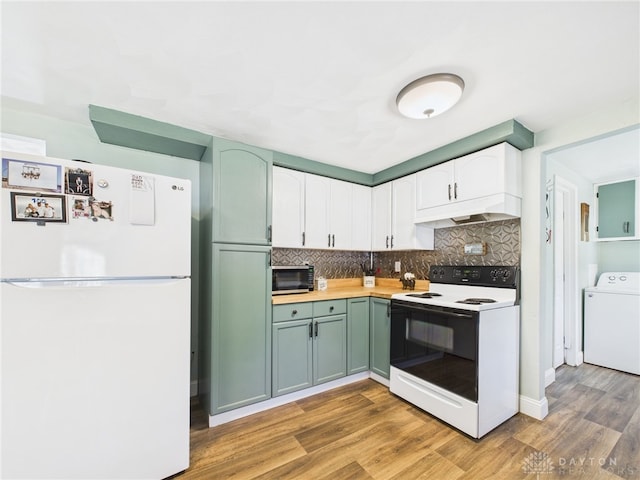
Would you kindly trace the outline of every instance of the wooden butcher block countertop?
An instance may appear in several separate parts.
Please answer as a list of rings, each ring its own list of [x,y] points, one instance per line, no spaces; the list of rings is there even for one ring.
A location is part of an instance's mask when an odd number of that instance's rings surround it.
[[[282,295],[273,295],[271,304],[276,305],[304,302],[352,298],[371,296],[382,298],[390,299],[394,293],[403,293],[402,284],[398,278],[376,278],[376,285],[372,288],[364,288],[362,278],[352,278],[350,279],[331,279],[327,280],[328,284],[327,290],[321,291],[315,290],[309,293]],[[416,280],[415,291],[429,291],[429,280]]]

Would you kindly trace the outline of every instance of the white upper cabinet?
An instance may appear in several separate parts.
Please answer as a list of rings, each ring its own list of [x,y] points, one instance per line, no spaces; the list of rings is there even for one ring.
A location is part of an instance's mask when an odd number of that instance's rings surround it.
[[[351,250],[367,251],[371,251],[372,247],[372,225],[372,209],[371,205],[372,199],[372,188],[362,185],[352,184],[352,195],[351,222],[350,226],[351,230]]]
[[[521,170],[521,154],[516,148],[506,143],[504,143],[428,168],[417,173],[416,202],[415,214],[417,220],[437,220],[451,217],[484,213],[494,213],[491,209],[496,209],[495,213],[503,213],[514,216],[520,216],[520,199],[522,195]]]
[[[392,183],[388,182],[372,188],[372,250],[377,251],[382,251],[390,248],[391,232],[391,209],[392,199],[391,195],[392,189]]]
[[[274,167],[273,200],[274,209],[273,218],[273,247],[298,248],[360,250],[369,251],[371,247],[371,204],[370,188],[313,174],[304,173],[280,167]]]
[[[331,181],[329,178],[310,174],[305,174],[305,247],[317,249],[325,249],[330,248],[330,229],[329,225]]]
[[[305,174],[306,179],[305,198],[305,246],[309,248],[322,249],[351,249],[351,234],[352,184],[345,182],[311,174]]]
[[[417,173],[416,181],[417,187],[417,207],[418,209],[431,207],[448,204],[451,200],[453,196],[453,187],[455,182],[454,169],[454,162],[450,161],[445,163],[434,166]]]
[[[329,229],[328,231],[331,236],[331,247],[342,250],[353,249],[351,224],[352,218],[352,210],[354,205],[353,198],[353,184],[343,181],[331,179],[330,184],[329,209]]]
[[[272,238],[272,245],[276,247],[289,248],[301,248],[303,244],[304,220],[305,185],[305,173],[278,167],[273,167],[273,204],[272,223],[273,227]]]
[[[372,250],[381,251],[393,249],[398,250],[421,249],[433,249],[434,245],[433,229],[415,224],[414,217],[416,200],[415,196],[416,188],[416,175],[414,174],[374,187],[372,191]]]

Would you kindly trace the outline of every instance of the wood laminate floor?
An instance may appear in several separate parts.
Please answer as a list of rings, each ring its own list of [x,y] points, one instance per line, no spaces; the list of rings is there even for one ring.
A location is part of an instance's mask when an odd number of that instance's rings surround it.
[[[207,418],[195,404],[192,410],[191,446],[191,467],[175,478],[179,480],[204,479],[306,479],[318,480],[377,479],[409,480],[526,479],[546,480],[563,479],[640,479],[640,377],[590,365],[584,364],[579,367],[562,366],[557,372],[556,381],[545,391],[549,402],[549,415],[541,422],[520,413],[479,440],[472,439],[390,393],[387,388],[371,380],[362,381],[212,428],[207,428]]]

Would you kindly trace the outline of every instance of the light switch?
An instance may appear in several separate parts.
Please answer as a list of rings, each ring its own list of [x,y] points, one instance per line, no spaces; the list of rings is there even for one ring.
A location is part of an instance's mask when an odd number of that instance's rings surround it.
[[[397,272],[401,272],[401,263],[400,261],[396,261],[395,263],[395,267],[394,271]]]

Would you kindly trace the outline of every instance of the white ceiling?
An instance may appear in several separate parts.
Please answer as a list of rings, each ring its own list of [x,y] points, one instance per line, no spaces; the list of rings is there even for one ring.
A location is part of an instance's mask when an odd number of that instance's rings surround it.
[[[579,175],[595,183],[605,183],[611,181],[640,176],[640,128],[637,127],[599,138],[594,139],[564,148],[552,153],[548,157],[562,164]]]
[[[88,104],[99,105],[330,164],[373,173],[512,118],[536,133],[601,108],[638,99],[640,80],[640,2],[436,2],[177,2],[2,2],[2,102],[7,105],[89,125]],[[428,120],[408,120],[395,111],[395,96],[403,86],[421,75],[447,71],[461,76],[467,85],[460,104],[444,114]]]

